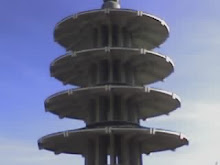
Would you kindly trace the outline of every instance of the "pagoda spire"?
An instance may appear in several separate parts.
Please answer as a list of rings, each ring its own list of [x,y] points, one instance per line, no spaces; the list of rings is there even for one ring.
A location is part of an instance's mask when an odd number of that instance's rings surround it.
[[[153,49],[158,47],[169,37],[169,28],[163,20],[152,15],[139,11],[131,9],[120,9],[120,0],[105,0],[101,9],[81,12],[62,19],[55,27],[54,36],[55,41],[67,50],[67,53],[55,59],[50,66],[50,75],[60,81],[65,85],[74,85],[73,89],[66,90],[52,95],[45,100],[45,111],[57,115],[60,119],[67,118],[81,120],[87,125],[83,128],[63,131],[47,135],[38,140],[39,149],[45,149],[53,152],[56,154],[72,154],[82,155],[85,161],[84,165],[143,165],[142,154],[149,154],[155,152],[170,150],[175,151],[175,149],[188,144],[188,140],[183,134],[171,131],[153,128],[144,127],[140,125],[140,120],[143,120],[163,115],[167,115],[179,108],[181,104],[180,98],[175,93],[148,87],[148,85],[159,81],[162,81],[174,71],[174,65],[172,61],[168,56],[153,52]]]
[[[102,8],[117,8],[117,9],[121,8],[120,5],[120,0],[103,0],[104,2],[102,6]]]

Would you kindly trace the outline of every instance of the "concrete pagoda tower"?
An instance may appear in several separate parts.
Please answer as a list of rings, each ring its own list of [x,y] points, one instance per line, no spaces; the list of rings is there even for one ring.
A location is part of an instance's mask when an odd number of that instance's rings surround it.
[[[127,9],[121,9],[119,0],[105,0],[101,9],[82,12],[68,17],[59,22],[55,28],[54,35],[55,41],[68,50],[66,54],[54,60],[51,64],[50,68],[51,76],[66,84],[76,85],[78,88],[63,91],[53,95],[46,99],[45,104],[46,111],[50,112],[62,118],[67,118],[83,120],[86,124],[85,128],[61,132],[48,135],[39,139],[38,144],[40,149],[44,149],[52,151],[56,154],[77,154],[82,155],[85,159],[85,165],[142,165],[142,154],[148,154],[155,152],[175,149],[188,144],[188,141],[182,134],[170,131],[144,127],[140,126],[139,121],[145,119],[162,115],[166,115],[180,107],[180,100],[178,96],[169,92],[144,86],[164,79],[172,73],[174,69],[173,63],[169,57],[150,51],[163,43],[169,37],[169,29],[164,21],[154,16],[138,11]]]

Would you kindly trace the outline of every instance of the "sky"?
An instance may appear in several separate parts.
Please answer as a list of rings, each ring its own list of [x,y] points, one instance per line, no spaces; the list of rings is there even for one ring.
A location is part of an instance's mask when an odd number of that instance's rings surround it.
[[[9,165],[37,165],[84,164],[81,156],[66,155],[62,154],[57,156],[50,152],[42,150],[38,151],[37,141],[40,137],[56,132],[83,127],[84,123],[80,121],[66,119],[60,120],[57,116],[44,112],[44,100],[53,93],[73,87],[63,85],[55,79],[50,77],[49,70],[49,64],[57,57],[65,53],[64,49],[53,41],[53,30],[56,23],[66,16],[82,11],[93,9],[98,9],[102,4],[102,0],[37,0],[1,0],[0,11],[0,19],[1,23],[0,30],[0,76],[0,108],[0,164]],[[190,145],[179,148],[174,152],[170,151],[155,153],[148,156],[143,155],[143,164],[172,165],[201,164],[199,165],[215,165],[220,159],[220,123],[219,119],[220,113],[220,89],[219,85],[220,79],[220,56],[220,12],[219,8],[220,4],[220,0],[166,0],[121,0],[121,7],[144,11],[164,19],[169,26],[171,31],[170,36],[164,44],[158,49],[154,50],[168,56],[175,62],[175,72],[171,75],[163,82],[152,84],[149,86],[159,88],[176,93],[181,97],[182,103],[181,108],[175,111],[168,116],[163,116],[140,122],[143,126],[167,129],[184,133],[189,139]]]

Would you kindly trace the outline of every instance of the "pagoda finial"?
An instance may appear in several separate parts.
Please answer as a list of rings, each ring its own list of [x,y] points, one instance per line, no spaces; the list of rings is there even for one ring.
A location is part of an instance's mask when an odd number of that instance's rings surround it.
[[[103,0],[104,2],[102,6],[102,8],[118,8],[119,10],[120,6],[120,0]]]

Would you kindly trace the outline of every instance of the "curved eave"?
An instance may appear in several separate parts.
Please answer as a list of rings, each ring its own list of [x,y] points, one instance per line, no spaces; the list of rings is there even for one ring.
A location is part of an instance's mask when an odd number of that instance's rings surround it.
[[[186,145],[189,143],[187,139],[183,134],[170,131],[163,130],[150,128],[133,128],[111,127],[106,127],[102,128],[82,129],[77,130],[61,132],[49,135],[46,136],[38,140],[39,149],[44,149],[52,151],[56,154],[64,153],[73,154],[84,154],[87,150],[88,140],[95,140],[98,136],[107,137],[112,134],[115,135],[119,135],[122,137],[127,137],[128,143],[130,139],[142,145],[141,149],[142,153],[149,154],[153,152],[156,152],[168,150],[174,150],[179,147]]]
[[[82,38],[81,33],[83,29],[83,36],[89,36],[91,32],[87,28],[94,27],[98,25],[107,24],[110,20],[113,24],[117,24],[121,26],[128,27],[129,32],[130,32],[135,40],[133,41],[133,45],[143,47],[150,50],[160,45],[168,38],[169,34],[169,28],[165,21],[152,15],[139,11],[127,9],[100,9],[98,10],[94,10],[83,12],[66,17],[55,26],[54,34],[54,38],[56,42],[68,49],[72,49],[77,50],[86,49],[79,45],[75,45],[79,38]],[[74,38],[74,40],[69,39],[72,38]]]
[[[106,14],[107,13],[116,11],[119,12],[124,12],[133,13],[139,15],[144,15],[152,18],[161,22],[161,24],[162,24],[167,27],[168,32],[170,31],[169,28],[169,27],[164,20],[157,17],[153,15],[146,13],[142,11],[140,11],[129,9],[112,9],[106,8],[108,9],[98,9],[86,11],[80,12],[76,14],[71,15],[66,17],[60,21],[55,25],[55,29],[59,27],[62,23],[64,23],[72,18],[77,18],[81,16],[82,15],[88,14],[92,14],[97,12],[101,12]]]
[[[77,85],[82,87],[84,86],[88,86],[88,82],[89,72],[91,64],[96,63],[102,60],[108,59],[110,55],[112,59],[116,59],[120,61],[122,65],[129,64],[135,71],[134,75],[135,77],[135,85],[143,85],[153,83],[157,81],[162,81],[171,74],[174,70],[174,64],[172,60],[167,56],[154,52],[143,49],[133,48],[111,47],[105,47],[103,48],[99,48],[77,51],[73,52],[69,52],[65,55],[61,56],[56,59],[51,63],[50,68],[51,76],[54,77],[65,84]]]
[[[140,106],[130,110],[139,111],[139,119],[144,119],[161,115],[166,115],[180,107],[181,103],[180,98],[176,94],[158,89],[155,89],[147,87],[138,87],[110,85],[105,85],[107,86],[102,86],[83,88],[72,89],[60,92],[53,95],[49,97],[45,100],[45,110],[59,116],[61,118],[71,118],[83,120],[86,120],[87,117],[91,108],[89,103],[91,99],[94,99],[94,96],[106,96],[110,93],[126,98],[127,101],[129,101],[130,105],[138,105]]]

